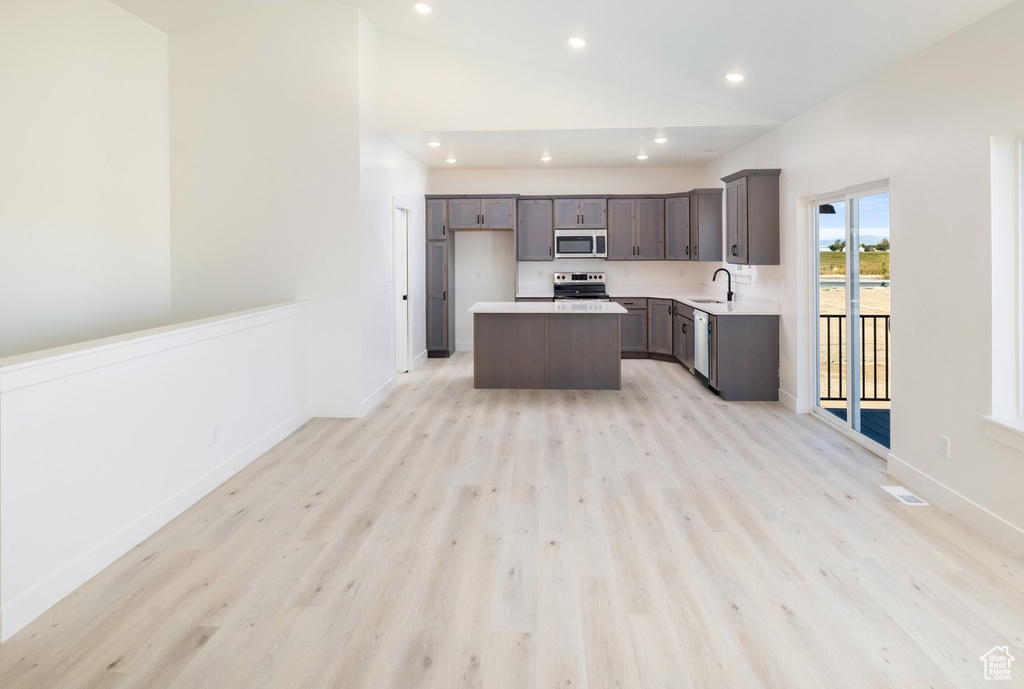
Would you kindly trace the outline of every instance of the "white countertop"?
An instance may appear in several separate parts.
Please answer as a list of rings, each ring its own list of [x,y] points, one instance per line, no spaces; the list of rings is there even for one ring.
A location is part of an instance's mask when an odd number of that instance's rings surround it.
[[[726,304],[725,286],[719,289],[707,290],[698,286],[632,285],[620,289],[608,288],[611,298],[650,298],[674,300],[713,315],[779,315],[779,303],[770,300],[751,297],[747,295],[739,295],[735,301]],[[520,298],[551,298],[553,293],[543,294],[523,293],[516,295]],[[711,299],[722,303],[700,301]]]
[[[519,313],[536,314],[580,313],[585,314],[624,314],[628,311],[622,306],[614,302],[586,301],[559,301],[557,302],[477,302],[468,311],[472,313],[504,313],[515,314]]]

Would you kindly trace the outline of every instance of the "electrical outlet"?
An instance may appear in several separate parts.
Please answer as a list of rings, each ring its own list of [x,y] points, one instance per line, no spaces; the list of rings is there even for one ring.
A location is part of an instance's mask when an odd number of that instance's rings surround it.
[[[211,444],[218,444],[219,440],[220,433],[220,429],[219,424],[214,424],[211,428]]]
[[[544,275],[542,275],[542,270],[538,269],[536,272],[538,278],[540,278]]]
[[[950,438],[944,435],[940,435],[940,440],[939,449],[940,453],[946,458],[950,458],[951,454],[950,443]]]
[[[684,277],[685,275],[685,273],[684,269],[680,268],[679,271],[679,275],[680,277]]]
[[[630,273],[630,271],[628,268],[624,270],[624,277],[629,277]]]
[[[476,280],[480,280],[481,278],[481,273],[478,269],[478,271],[475,271],[475,278]]]

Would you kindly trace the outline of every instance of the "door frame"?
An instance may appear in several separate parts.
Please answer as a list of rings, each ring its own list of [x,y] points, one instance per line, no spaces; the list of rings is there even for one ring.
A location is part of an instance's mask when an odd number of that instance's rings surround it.
[[[849,250],[851,237],[854,233],[854,214],[860,212],[854,200],[864,197],[891,192],[888,180],[849,187],[839,191],[808,197],[809,234],[809,306],[810,310],[809,347],[812,374],[809,382],[810,406],[811,414],[884,459],[890,454],[890,449],[861,433],[859,428],[860,402],[860,370],[852,377],[847,367],[847,419],[844,421],[820,406],[820,252],[818,218],[818,207],[823,204],[845,202],[844,235]],[[859,317],[859,272],[855,275],[852,268],[859,267],[859,241],[856,242],[857,252],[846,251],[847,326],[845,332],[847,339],[847,361],[860,362]],[[860,237],[858,225],[855,239]],[[857,298],[853,299],[855,286]]]
[[[393,322],[395,326],[395,339],[396,353],[395,366],[398,373],[410,372],[412,365],[412,315],[410,305],[410,253],[411,210],[397,203],[392,203],[393,225],[393,258],[392,265]],[[398,256],[405,254],[405,279],[404,300],[400,285],[400,263]],[[401,317],[404,309],[404,319]]]

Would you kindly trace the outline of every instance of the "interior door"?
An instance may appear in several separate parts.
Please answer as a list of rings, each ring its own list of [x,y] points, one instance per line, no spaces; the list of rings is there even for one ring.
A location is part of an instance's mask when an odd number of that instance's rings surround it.
[[[411,364],[410,322],[408,266],[409,213],[407,209],[395,208],[393,222],[394,234],[394,293],[396,321],[396,371],[401,372],[408,372]]]

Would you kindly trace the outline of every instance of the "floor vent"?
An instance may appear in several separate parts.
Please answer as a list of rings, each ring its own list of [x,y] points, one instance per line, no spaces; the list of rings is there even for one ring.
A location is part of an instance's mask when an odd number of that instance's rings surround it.
[[[902,486],[881,486],[881,488],[895,497],[906,505],[917,506],[926,506],[929,504],[915,495]]]

